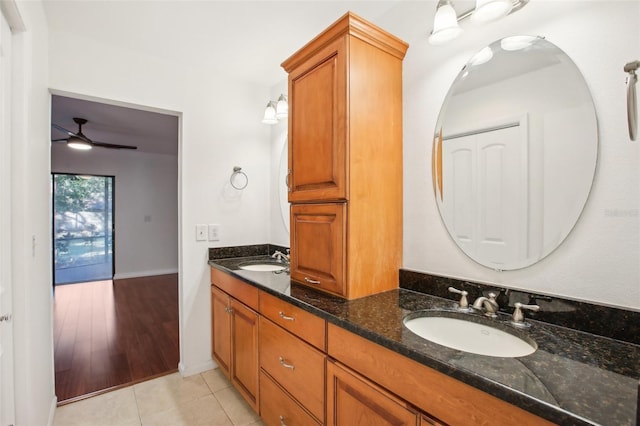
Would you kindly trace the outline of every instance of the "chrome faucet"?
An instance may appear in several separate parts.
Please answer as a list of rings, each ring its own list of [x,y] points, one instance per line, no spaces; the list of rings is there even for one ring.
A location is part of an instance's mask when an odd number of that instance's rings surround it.
[[[488,297],[481,296],[476,299],[473,304],[473,308],[480,311],[484,311],[484,315],[491,317],[495,317],[497,316],[496,312],[499,310],[499,306],[496,300],[496,293],[489,293]]]
[[[458,294],[461,296],[457,308],[459,311],[463,311],[467,312],[470,311],[468,302],[467,298],[468,292],[463,290],[459,290],[453,287],[448,287],[448,291],[452,293]]]
[[[517,327],[522,328],[528,327],[531,325],[524,321],[524,315],[522,311],[524,309],[533,311],[537,311],[541,308],[537,305],[527,305],[517,302],[514,304],[515,309],[513,313],[513,317],[511,323],[511,324]]]
[[[275,251],[272,255],[271,257],[276,259],[278,261],[289,264],[290,258],[289,251],[287,248],[287,254],[285,254],[279,251]]]

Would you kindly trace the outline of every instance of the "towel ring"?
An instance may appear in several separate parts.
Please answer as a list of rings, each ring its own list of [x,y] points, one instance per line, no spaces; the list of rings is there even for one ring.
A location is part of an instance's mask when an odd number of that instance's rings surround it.
[[[243,172],[241,167],[237,166],[233,166],[233,172],[230,178],[230,183],[232,187],[238,190],[242,190],[246,188],[248,184],[248,179],[247,175]]]

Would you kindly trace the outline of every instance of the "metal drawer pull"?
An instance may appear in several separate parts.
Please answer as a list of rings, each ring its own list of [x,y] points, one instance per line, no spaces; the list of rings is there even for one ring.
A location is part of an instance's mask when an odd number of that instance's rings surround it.
[[[281,416],[279,416],[280,424],[280,426],[287,426],[285,422],[284,423],[284,418],[281,414]]]
[[[288,316],[281,311],[279,311],[279,316],[284,320],[291,321],[295,321],[295,318],[291,316]]]
[[[318,285],[322,283],[318,280],[314,280],[307,277],[304,278],[307,283],[314,284]]]
[[[291,364],[287,363],[283,357],[279,357],[279,361],[282,367],[283,366],[285,368],[290,368],[288,369],[294,370],[295,368],[295,366]]]

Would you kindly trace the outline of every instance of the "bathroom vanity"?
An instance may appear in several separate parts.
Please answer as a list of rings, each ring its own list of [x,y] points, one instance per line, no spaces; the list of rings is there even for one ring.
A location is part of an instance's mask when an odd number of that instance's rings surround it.
[[[402,288],[350,301],[297,284],[285,271],[265,272],[241,270],[238,264],[268,257],[211,259],[212,293],[222,291],[237,302],[253,304],[258,319],[257,344],[258,363],[244,363],[248,371],[234,373],[258,381],[257,400],[247,399],[267,424],[352,424],[352,416],[372,420],[379,417],[401,424],[493,424],[500,425],[523,424],[600,424],[635,425],[640,358],[639,345],[529,319],[531,326],[525,332],[537,345],[537,350],[529,356],[513,358],[489,357],[451,349],[418,337],[403,325],[404,318],[411,313],[424,310],[451,312],[456,302],[455,294],[449,299]],[[500,313],[496,321],[508,322],[509,315]],[[236,389],[243,387],[230,375]],[[213,339],[229,339],[223,334]],[[245,300],[245,293],[253,294]]]

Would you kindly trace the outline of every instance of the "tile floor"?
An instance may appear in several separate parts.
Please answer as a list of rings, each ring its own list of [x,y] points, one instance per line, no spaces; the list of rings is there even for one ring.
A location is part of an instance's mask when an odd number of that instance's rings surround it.
[[[230,384],[228,380],[216,369],[185,378],[175,373],[56,408],[54,426],[146,426],[150,425],[191,426],[264,426],[257,415]]]

